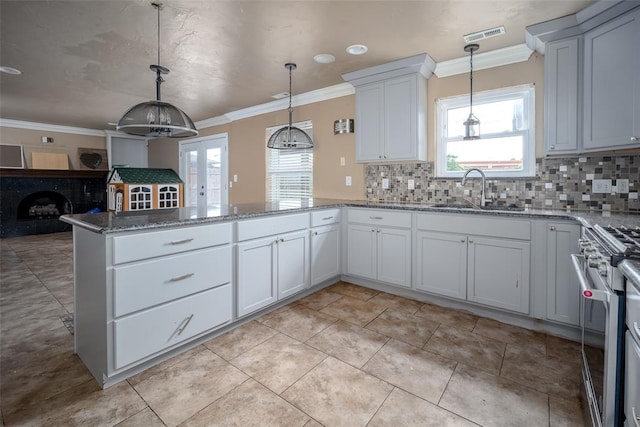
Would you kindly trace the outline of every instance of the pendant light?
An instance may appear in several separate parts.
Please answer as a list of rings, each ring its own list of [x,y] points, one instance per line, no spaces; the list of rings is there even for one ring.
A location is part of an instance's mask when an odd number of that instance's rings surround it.
[[[129,134],[154,138],[182,138],[199,135],[190,117],[180,109],[169,103],[161,101],[161,91],[160,86],[163,81],[162,74],[168,74],[171,70],[160,65],[160,12],[162,8],[162,3],[155,3],[151,5],[157,10],[158,40],[158,65],[150,65],[150,69],[156,73],[156,99],[139,104],[129,109],[117,123],[116,129]]]
[[[478,44],[469,44],[464,47],[465,52],[470,52],[470,113],[466,121],[463,123],[465,127],[465,135],[462,140],[473,140],[480,139],[480,122],[473,114],[473,53],[480,48]]]
[[[304,149],[313,148],[313,142],[307,133],[296,127],[292,126],[292,114],[293,110],[292,105],[292,70],[296,69],[297,67],[295,63],[285,63],[285,68],[289,70],[289,106],[288,110],[289,116],[289,121],[288,125],[281,128],[270,137],[266,147],[276,149]]]

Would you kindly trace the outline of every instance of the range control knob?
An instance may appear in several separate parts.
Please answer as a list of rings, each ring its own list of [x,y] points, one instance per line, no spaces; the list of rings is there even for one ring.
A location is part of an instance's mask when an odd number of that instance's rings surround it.
[[[588,257],[588,263],[589,267],[594,268],[599,268],[600,263],[603,262],[603,258],[599,255],[592,255]]]
[[[592,247],[585,247],[583,251],[586,257],[589,258],[597,254],[597,249],[591,246]]]

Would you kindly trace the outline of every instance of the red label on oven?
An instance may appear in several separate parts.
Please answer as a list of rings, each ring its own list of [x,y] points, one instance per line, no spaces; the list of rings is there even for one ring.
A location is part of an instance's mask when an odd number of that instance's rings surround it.
[[[588,290],[584,290],[586,291],[583,291],[583,295],[588,298],[591,298],[593,295],[592,291]]]

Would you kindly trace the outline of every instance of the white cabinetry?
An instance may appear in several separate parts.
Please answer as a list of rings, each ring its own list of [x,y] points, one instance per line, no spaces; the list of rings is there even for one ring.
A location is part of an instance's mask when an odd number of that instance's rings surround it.
[[[310,264],[311,268],[311,285],[313,286],[327,280],[339,277],[341,270],[341,241],[340,224],[341,210],[339,209],[330,209],[311,212],[311,231],[310,246],[311,260]]]
[[[577,278],[571,264],[570,254],[579,253],[578,242],[580,235],[580,225],[572,223],[546,223],[546,319],[555,321],[579,327],[580,315],[580,290]]]
[[[530,264],[530,249],[531,225],[529,221],[501,218],[479,217],[470,221],[468,215],[417,214],[417,245],[416,289],[526,314],[529,312]]]
[[[356,162],[377,162],[407,160],[416,161],[426,161],[427,80],[435,68],[435,63],[426,53],[343,75],[344,80],[348,81],[355,87],[356,107]]]
[[[112,235],[95,233],[79,227],[74,228],[75,351],[101,385],[108,385],[122,373],[226,324],[232,320],[233,295],[232,288],[232,224],[226,223],[141,232],[134,232]]]
[[[640,42],[640,9],[636,9],[585,34],[584,87],[584,112],[583,127],[585,152],[606,149],[631,148],[640,147],[640,57],[635,53]]]
[[[404,212],[395,212],[386,210],[356,209],[348,209],[347,214],[347,274],[384,282],[390,284],[405,287],[411,287],[411,214]]]
[[[238,316],[243,316],[274,303],[279,299],[287,297],[309,286],[309,247],[308,232],[309,218],[308,214],[297,214],[280,216],[237,222],[238,241],[237,248]]]

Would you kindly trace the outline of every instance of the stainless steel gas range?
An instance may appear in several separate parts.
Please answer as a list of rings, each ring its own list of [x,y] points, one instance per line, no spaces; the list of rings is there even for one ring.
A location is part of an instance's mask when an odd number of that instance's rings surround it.
[[[622,426],[640,427],[639,421],[634,421],[636,414],[626,414],[624,405],[625,387],[631,385],[625,373],[630,371],[625,366],[625,342],[626,292],[629,285],[624,267],[626,262],[640,261],[640,228],[614,227],[597,225],[592,228],[583,228],[582,237],[579,242],[581,253],[572,255],[573,263],[580,283],[582,299],[581,309],[583,396],[593,426],[617,427]]]

